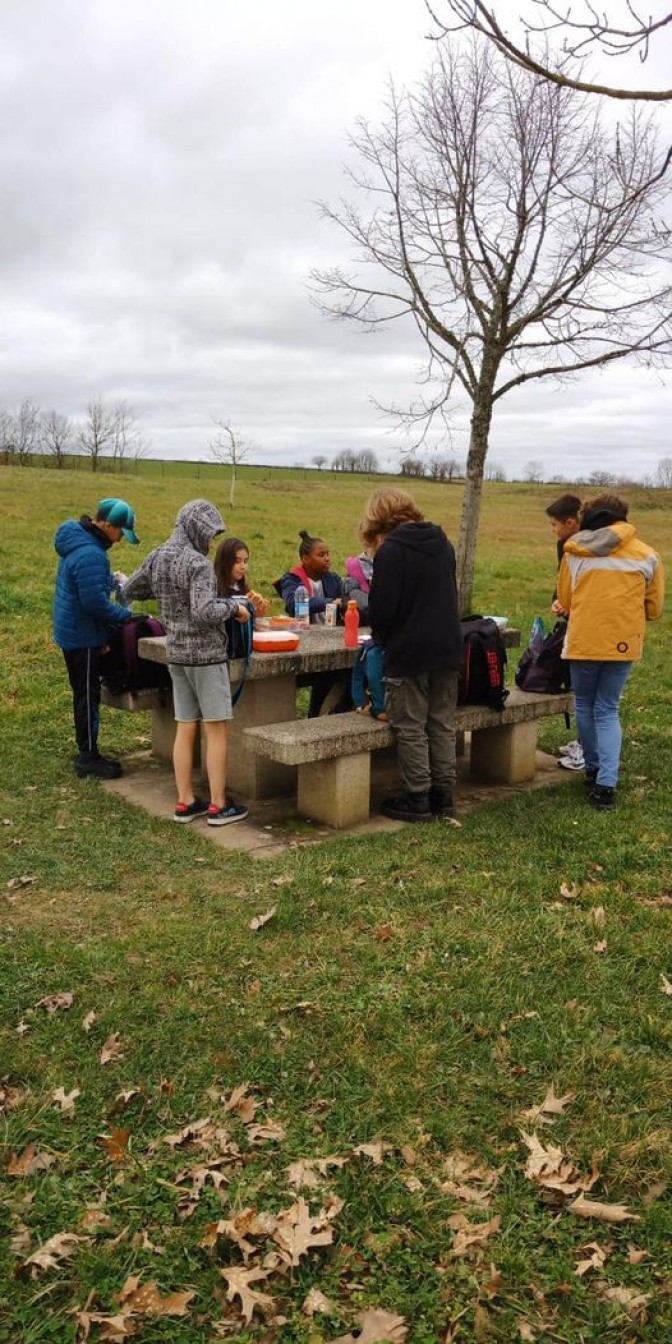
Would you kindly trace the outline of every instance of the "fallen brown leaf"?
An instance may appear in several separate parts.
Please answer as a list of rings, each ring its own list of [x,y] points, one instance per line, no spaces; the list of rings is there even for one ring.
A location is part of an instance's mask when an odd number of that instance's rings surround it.
[[[0,1114],[9,1112],[18,1108],[23,1102],[26,1096],[26,1092],[20,1088],[13,1086],[9,1083],[9,1079],[6,1077],[0,1081]]]
[[[296,1202],[278,1215],[273,1237],[286,1263],[294,1267],[298,1265],[302,1256],[315,1247],[332,1244],[334,1234],[329,1215],[323,1208],[316,1216],[311,1215],[309,1207],[301,1195]]]
[[[220,1270],[221,1276],[226,1280],[227,1286],[226,1298],[231,1303],[237,1296],[240,1300],[242,1313],[246,1323],[250,1324],[255,1310],[267,1314],[275,1309],[275,1300],[267,1294],[255,1290],[251,1285],[254,1283],[267,1280],[269,1272],[259,1268],[246,1269],[240,1266],[232,1266]]]
[[[123,1341],[136,1335],[136,1327],[130,1315],[110,1315],[105,1313],[91,1312],[85,1309],[75,1313],[75,1319],[79,1327],[78,1340],[83,1341],[88,1340],[92,1325],[98,1325],[96,1339],[102,1341]]]
[[[488,1168],[460,1150],[456,1150],[445,1159],[442,1170],[444,1178],[436,1183],[442,1192],[451,1194],[461,1201],[485,1208],[489,1204],[491,1196],[499,1181],[499,1172]]]
[[[56,1160],[54,1156],[38,1151],[34,1144],[28,1144],[20,1155],[12,1154],[6,1166],[6,1172],[8,1176],[17,1177],[22,1177],[33,1174],[38,1171],[47,1169]]]
[[[6,884],[6,888],[9,890],[14,890],[24,888],[35,883],[39,880],[36,876],[28,875],[22,875],[11,879]]]
[[[564,882],[561,883],[559,888],[561,897],[566,900],[573,900],[577,898],[580,893],[580,886],[576,883],[568,884]]]
[[[361,1327],[359,1332],[356,1336],[351,1333],[337,1337],[331,1344],[387,1344],[404,1344],[408,1334],[408,1328],[403,1317],[380,1309],[370,1308],[357,1317],[357,1324]]]
[[[258,1103],[250,1093],[248,1083],[243,1083],[233,1089],[224,1106],[225,1112],[235,1112],[245,1124],[252,1123]]]
[[[83,1230],[88,1231],[104,1230],[112,1227],[113,1221],[111,1216],[98,1207],[92,1207],[85,1210],[80,1219],[79,1225]]]
[[[298,1189],[303,1188],[320,1188],[320,1178],[325,1178],[330,1167],[340,1168],[345,1165],[346,1158],[337,1156],[328,1156],[323,1158],[309,1159],[300,1159],[286,1167],[288,1184]]]
[[[591,1188],[599,1177],[599,1172],[594,1167],[590,1176],[581,1176],[570,1160],[565,1158],[561,1149],[551,1145],[544,1147],[535,1134],[530,1135],[521,1130],[521,1136],[530,1154],[525,1169],[525,1175],[544,1189],[566,1195],[571,1195]]]
[[[268,911],[263,914],[255,916],[249,923],[249,928],[253,931],[257,931],[265,926],[275,915],[277,910],[277,906],[273,906]]]
[[[82,1028],[85,1033],[89,1033],[96,1019],[96,1014],[94,1010],[91,1010],[85,1017],[82,1022]]]
[[[672,996],[672,982],[662,973],[660,974],[661,984],[661,990],[665,995]]]
[[[589,916],[593,925],[596,929],[600,929],[604,928],[606,921],[606,914],[604,906],[600,905],[596,907],[592,907],[589,913]]]
[[[109,1135],[103,1135],[99,1136],[101,1145],[107,1153],[111,1161],[116,1162],[125,1162],[129,1155],[128,1148],[131,1129],[127,1128],[112,1128]]]
[[[22,1037],[29,1032],[30,1028],[22,1018],[16,1029],[17,1034]]]
[[[163,1142],[175,1150],[192,1143],[201,1142],[204,1134],[211,1132],[213,1128],[211,1118],[208,1116],[190,1123],[177,1133],[163,1136]]]
[[[168,1316],[185,1316],[188,1312],[190,1303],[195,1294],[190,1291],[175,1292],[162,1297],[156,1281],[151,1281],[141,1284],[139,1277],[129,1276],[119,1294],[119,1304],[131,1315]]]
[[[546,1097],[539,1105],[523,1112],[523,1117],[533,1123],[550,1124],[556,1116],[562,1115],[565,1107],[575,1099],[575,1092],[570,1092],[559,1098],[555,1096],[553,1084],[547,1090]]]
[[[302,1305],[302,1309],[303,1314],[311,1318],[316,1314],[329,1315],[335,1314],[336,1309],[333,1303],[318,1289],[313,1286],[309,1291]]]
[[[649,1252],[644,1249],[637,1248],[629,1244],[628,1249],[628,1263],[634,1266],[638,1265],[648,1258]]]
[[[602,939],[597,941],[594,945],[593,951],[598,954],[604,954],[607,950],[608,944],[606,939]]]
[[[580,1217],[593,1219],[610,1224],[618,1224],[628,1221],[640,1221],[639,1216],[631,1213],[625,1205],[621,1204],[600,1202],[580,1197],[567,1206],[569,1211]]]
[[[61,1086],[52,1093],[52,1103],[58,1106],[61,1112],[70,1114],[74,1113],[75,1101],[81,1094],[78,1088],[73,1089],[71,1092],[66,1094],[64,1088]]]
[[[649,1296],[634,1289],[622,1286],[616,1286],[603,1289],[602,1295],[604,1299],[621,1307],[629,1315],[633,1316],[642,1314],[649,1301]]]
[[[70,1233],[60,1233],[54,1235],[20,1265],[20,1271],[30,1269],[32,1274],[36,1274],[41,1270],[47,1270],[59,1267],[62,1261],[71,1257],[74,1253],[76,1246],[86,1238]]]
[[[268,1121],[264,1123],[255,1125],[250,1125],[247,1130],[247,1134],[248,1142],[252,1145],[268,1142],[275,1142],[279,1143],[284,1140],[286,1131],[284,1127],[280,1122]]]
[[[585,1276],[589,1271],[602,1269],[608,1257],[609,1253],[608,1249],[601,1247],[597,1242],[591,1242],[581,1247],[580,1251],[584,1253],[584,1258],[579,1260],[575,1266],[574,1270],[574,1274],[579,1277]]]
[[[374,1142],[361,1144],[352,1148],[352,1153],[357,1156],[367,1156],[372,1160],[373,1164],[377,1166],[382,1164],[385,1153],[392,1151],[392,1145],[386,1143],[382,1141],[376,1141]]]
[[[103,1066],[114,1060],[123,1058],[124,1050],[120,1040],[119,1033],[113,1033],[108,1036],[101,1050],[99,1061]]]
[[[498,1215],[481,1224],[472,1224],[461,1212],[448,1217],[448,1224],[455,1233],[455,1238],[450,1254],[452,1258],[457,1258],[470,1255],[473,1250],[482,1248],[483,1244],[492,1235],[499,1231],[501,1224],[501,1219]]]
[[[58,1011],[66,1011],[71,1007],[74,1000],[74,994],[71,992],[61,992],[45,996],[34,1005],[37,1008],[43,1007],[50,1015]]]

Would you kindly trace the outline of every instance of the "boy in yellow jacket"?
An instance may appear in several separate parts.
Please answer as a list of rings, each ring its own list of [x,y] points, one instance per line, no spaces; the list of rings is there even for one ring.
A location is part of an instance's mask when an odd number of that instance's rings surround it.
[[[569,660],[579,734],[584,751],[589,803],[600,811],[614,808],[618,780],[622,737],[618,705],[633,664],[642,657],[645,622],[662,616],[664,596],[664,569],[657,553],[638,538],[634,527],[627,522],[628,504],[616,495],[603,494],[585,502],[580,516],[581,530],[566,541],[558,579],[558,600],[570,616],[562,655]]]

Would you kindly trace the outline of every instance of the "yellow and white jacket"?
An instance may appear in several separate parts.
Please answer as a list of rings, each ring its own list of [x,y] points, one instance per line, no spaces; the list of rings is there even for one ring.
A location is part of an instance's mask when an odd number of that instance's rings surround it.
[[[658,619],[662,615],[664,596],[664,573],[661,560],[653,549],[638,539],[635,528],[627,522],[616,522],[594,531],[581,531],[566,541],[557,584],[558,600],[569,613],[569,622],[562,655],[570,659],[597,661],[635,661],[642,657],[645,621]]]

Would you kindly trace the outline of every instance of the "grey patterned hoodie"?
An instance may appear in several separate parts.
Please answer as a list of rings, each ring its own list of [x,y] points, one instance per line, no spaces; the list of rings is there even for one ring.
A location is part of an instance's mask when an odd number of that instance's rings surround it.
[[[227,640],[224,622],[237,611],[240,604],[237,600],[219,598],[213,566],[207,557],[209,545],[214,537],[224,532],[225,525],[218,510],[208,500],[198,499],[185,504],[178,513],[174,530],[167,542],[152,551],[141,566],[123,586],[124,603],[139,599],[154,598],[158,603],[160,617],[166,628],[167,635],[166,646],[168,662],[191,666],[221,663],[227,659]]]

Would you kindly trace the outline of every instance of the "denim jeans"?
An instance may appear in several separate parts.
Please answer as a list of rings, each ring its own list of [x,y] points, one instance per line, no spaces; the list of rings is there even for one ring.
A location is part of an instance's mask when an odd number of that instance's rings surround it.
[[[586,771],[596,771],[596,782],[603,787],[615,788],[618,780],[622,735],[619,714],[619,701],[634,664],[624,661],[594,661],[570,659],[571,685],[574,693],[578,732],[584,754]]]

